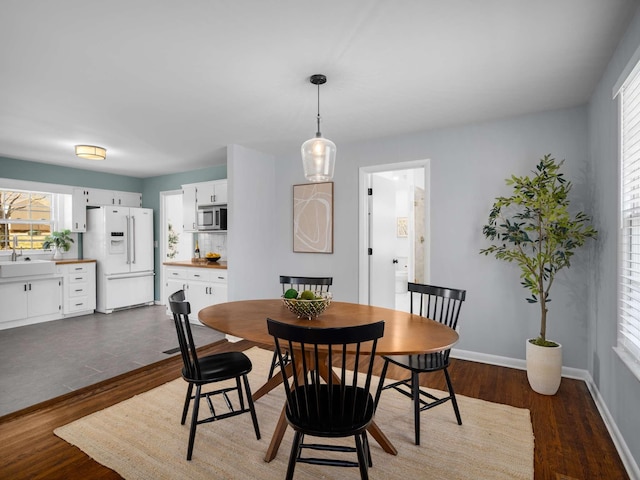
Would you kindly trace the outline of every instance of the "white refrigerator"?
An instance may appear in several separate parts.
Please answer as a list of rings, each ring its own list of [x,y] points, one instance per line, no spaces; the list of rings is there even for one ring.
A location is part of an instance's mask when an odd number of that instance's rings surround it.
[[[143,305],[150,305],[154,303],[154,265],[153,210],[145,208],[105,206],[87,210],[87,231],[83,235],[83,257],[97,260],[96,280],[97,294],[96,311],[103,313],[111,313],[117,309]]]

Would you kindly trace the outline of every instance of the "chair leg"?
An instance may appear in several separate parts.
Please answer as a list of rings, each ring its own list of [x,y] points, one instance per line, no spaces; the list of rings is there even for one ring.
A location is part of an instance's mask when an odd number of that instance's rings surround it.
[[[412,372],[411,377],[412,395],[414,403],[414,418],[415,440],[415,445],[420,445],[420,395],[419,374],[416,372]]]
[[[353,437],[355,437],[355,441],[358,460],[358,464],[360,472],[361,478],[363,480],[368,480],[368,463],[366,454],[365,454],[363,442],[360,434],[358,434]]]
[[[201,393],[201,385],[197,385],[196,390],[196,394],[194,399],[194,403],[189,438],[187,457],[187,460],[191,460],[194,443],[197,424],[199,408]]]
[[[278,358],[277,353],[277,351],[274,351],[273,355],[269,372],[268,377],[269,380],[273,375]]]
[[[371,454],[370,447],[368,440],[367,432],[365,430],[362,435],[364,444],[368,459],[368,464],[369,468],[373,467],[372,458]]]
[[[376,393],[374,404],[374,411],[376,410],[378,405],[382,390],[386,374],[388,368],[389,362],[387,359],[384,359],[384,365],[381,373],[378,387]]]
[[[193,385],[192,383],[189,383],[184,404],[182,416],[181,421],[181,425],[184,425],[185,423],[189,405],[191,398],[192,393]]]
[[[462,422],[454,390],[448,372],[447,368],[445,368],[444,371],[446,381],[454,411],[457,421],[458,425],[462,425]]]
[[[293,480],[293,476],[297,460],[299,456],[300,450],[300,446],[302,439],[302,433],[295,430],[289,461],[286,476],[286,480]]]
[[[260,440],[261,437],[258,422],[251,391],[247,376],[243,374],[243,380],[248,403],[257,439]]]

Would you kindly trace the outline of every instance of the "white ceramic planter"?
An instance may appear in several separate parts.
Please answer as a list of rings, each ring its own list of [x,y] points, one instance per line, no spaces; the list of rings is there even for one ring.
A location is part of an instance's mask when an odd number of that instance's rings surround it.
[[[528,339],[526,342],[526,353],[527,375],[530,386],[536,392],[545,395],[554,395],[558,390],[561,382],[562,362],[562,344],[555,347],[543,347],[530,343]]]

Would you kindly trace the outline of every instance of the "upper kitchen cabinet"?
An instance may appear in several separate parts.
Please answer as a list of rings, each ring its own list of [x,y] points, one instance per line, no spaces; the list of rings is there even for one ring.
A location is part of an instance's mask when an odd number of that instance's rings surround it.
[[[182,191],[183,195],[182,199],[183,205],[183,231],[190,232],[197,231],[197,216],[196,193],[196,184],[190,184],[188,185],[182,185]]]
[[[142,207],[142,194],[137,192],[125,192],[91,188],[77,187],[73,189],[71,205],[71,225],[65,224],[65,228],[69,228],[72,232],[86,232],[86,207],[112,206],[133,207]]]
[[[198,231],[197,222],[197,211],[199,206],[205,205],[226,204],[228,200],[227,189],[227,179],[182,185],[183,199],[183,231]]]
[[[85,206],[107,206],[111,205],[127,207],[142,207],[142,194],[137,192],[125,192],[108,190],[93,188],[76,188],[74,191],[74,203],[76,200],[76,196],[80,196],[83,198]]]
[[[196,191],[196,201],[197,205],[226,204],[228,199],[227,192],[227,180],[206,182],[198,185]]]

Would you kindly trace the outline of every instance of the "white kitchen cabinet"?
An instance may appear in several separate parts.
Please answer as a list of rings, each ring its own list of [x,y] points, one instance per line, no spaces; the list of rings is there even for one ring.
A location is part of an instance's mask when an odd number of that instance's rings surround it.
[[[182,199],[183,211],[183,231],[188,232],[197,231],[197,216],[196,193],[197,188],[195,184],[190,184],[188,185],[183,185],[182,188],[183,195]]]
[[[0,283],[0,305],[2,305],[2,314],[0,318],[0,328],[6,328],[59,318],[62,308],[62,280],[58,277],[39,278],[34,277],[27,279]]]
[[[112,203],[113,205],[129,207],[142,207],[142,197],[141,193],[133,192],[124,192],[114,191],[113,194]]]
[[[84,315],[93,313],[96,307],[96,265],[93,261],[83,263],[59,264],[56,267],[58,273],[62,274],[63,282],[63,313],[65,317]]]
[[[197,231],[197,214],[198,206],[202,205],[223,204],[227,204],[228,200],[227,179],[212,181],[195,183],[182,185],[183,200],[183,231],[190,232]]]
[[[191,311],[189,318],[191,323],[197,324],[201,324],[198,319],[198,312],[203,308],[227,301],[227,269],[221,269],[204,268],[194,267],[178,267],[168,266],[167,269],[167,294],[170,295],[179,290],[183,289],[185,293],[185,299],[190,303]],[[168,304],[167,313],[171,314]]]
[[[86,232],[86,211],[88,190],[81,188],[74,188],[72,193],[71,212],[71,226],[70,230],[73,232]]]
[[[227,190],[227,179],[202,183],[197,185],[196,200],[196,205],[226,204],[228,199]]]
[[[110,205],[132,207],[142,207],[142,197],[141,193],[135,192],[128,192],[108,190],[93,188],[88,188],[86,189],[77,189],[83,193],[85,200],[85,206],[106,206]]]

